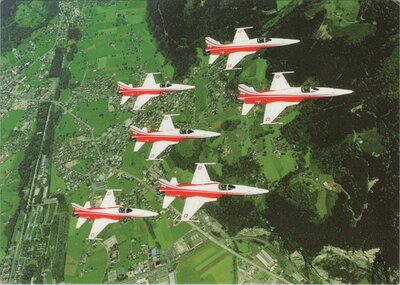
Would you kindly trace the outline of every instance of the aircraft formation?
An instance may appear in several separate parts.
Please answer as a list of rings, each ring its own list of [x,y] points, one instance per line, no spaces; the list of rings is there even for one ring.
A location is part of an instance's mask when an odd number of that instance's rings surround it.
[[[174,177],[169,180],[159,179],[160,186],[159,191],[165,193],[162,208],[167,208],[176,198],[185,200],[183,211],[179,221],[186,222],[191,221],[196,212],[207,202],[212,202],[223,196],[237,196],[267,194],[268,190],[255,187],[218,182],[210,179],[206,166],[213,163],[196,163],[196,168],[192,180],[189,184],[178,183],[177,179]],[[237,99],[243,101],[242,115],[246,115],[256,105],[266,105],[262,124],[276,124],[275,120],[285,108],[297,104],[307,99],[324,98],[344,95],[352,93],[352,90],[322,87],[291,87],[283,75],[292,72],[275,72],[270,89],[258,91],[244,84],[238,84],[239,95]],[[272,38],[256,38],[250,39],[245,30],[253,27],[237,27],[233,42],[223,44],[209,37],[205,37],[206,47],[203,55],[209,56],[209,64],[213,64],[220,56],[228,56],[225,70],[240,69],[235,67],[243,58],[260,50],[265,49],[295,44],[301,41],[294,39]],[[159,155],[167,148],[184,140],[210,138],[220,136],[219,132],[191,129],[176,129],[171,118],[178,114],[166,114],[163,118],[158,130],[149,131],[146,127],[141,128],[131,125],[130,130],[131,139],[136,140],[134,148],[135,153],[146,143],[153,144],[147,160],[159,160]],[[79,229],[87,220],[94,220],[88,239],[94,240],[108,224],[115,223],[123,219],[150,217],[157,216],[158,213],[141,209],[127,208],[117,204],[114,195],[115,190],[109,189],[99,207],[92,207],[88,201],[83,207],[77,204],[72,204],[73,210],[73,215],[79,217],[75,228]],[[121,96],[121,105],[125,104],[131,97],[136,97],[133,110],[138,112],[151,99],[166,93],[176,92],[193,89],[195,86],[165,82],[161,84],[155,82],[154,73],[148,73],[142,86],[135,86],[118,81],[118,92]]]

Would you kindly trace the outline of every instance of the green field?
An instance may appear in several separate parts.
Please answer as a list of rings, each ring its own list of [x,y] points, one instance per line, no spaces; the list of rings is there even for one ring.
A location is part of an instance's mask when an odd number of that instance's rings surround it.
[[[266,73],[268,65],[267,61],[265,59],[257,58],[256,59],[252,59],[251,63],[246,65],[241,73],[239,77],[240,83],[243,83],[250,86],[254,88],[258,91],[265,89],[266,77]]]
[[[181,284],[185,283],[189,284],[212,283],[220,284],[235,283],[235,270],[233,261],[234,257],[221,248],[210,242],[207,242],[184,256],[180,259],[177,268],[177,282]]]
[[[4,228],[7,223],[16,210],[18,206],[18,196],[17,192],[19,181],[18,167],[23,158],[23,151],[19,152],[11,155],[4,159],[5,160],[1,163],[0,172],[0,182],[1,180],[0,189],[0,210],[1,208],[0,225],[1,230],[0,239],[0,262],[3,258],[5,253],[7,240],[5,236]]]
[[[76,122],[75,124],[75,119],[69,114],[65,114],[60,117],[56,131],[55,136],[57,140],[63,140],[67,138],[65,137],[72,137],[73,135],[77,133],[78,129]]]
[[[54,193],[59,189],[64,192],[66,189],[66,184],[64,180],[60,177],[58,176],[55,164],[53,163],[51,168],[51,172],[50,189],[50,193]]]
[[[44,6],[42,1],[33,1],[29,3],[23,3],[19,5],[17,11],[16,10],[15,20],[18,24],[19,26],[24,27],[28,27],[35,26],[42,22],[44,19],[42,15],[46,10]]]
[[[291,0],[277,0],[277,9],[278,11],[285,7],[291,2],[293,1]]]
[[[85,103],[81,104],[78,112],[78,116],[84,121],[90,125],[93,129],[94,135],[97,136],[101,135],[102,133],[115,124],[115,114],[108,111],[108,104],[107,100],[93,101],[95,102]]]
[[[18,124],[22,119],[24,115],[25,111],[23,110],[10,110],[5,116],[0,119],[0,128],[1,140],[0,145],[3,145],[6,141],[6,139]]]

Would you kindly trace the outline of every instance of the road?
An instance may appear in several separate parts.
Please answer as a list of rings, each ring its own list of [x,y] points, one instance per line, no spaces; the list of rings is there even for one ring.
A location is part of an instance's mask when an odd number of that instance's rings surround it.
[[[8,279],[8,283],[12,283],[15,272],[21,253],[21,248],[22,242],[25,236],[26,230],[28,227],[28,220],[31,213],[31,208],[33,200],[33,195],[36,183],[36,178],[39,170],[39,166],[41,161],[44,142],[46,138],[48,123],[51,115],[52,105],[50,105],[48,112],[45,126],[43,132],[40,149],[36,162],[33,179],[32,180],[31,186],[28,193],[28,197],[25,210],[24,211],[24,216],[21,230],[19,233],[18,241],[16,247],[16,248],[11,265],[10,273]]]
[[[291,283],[291,282],[280,276],[270,271],[259,265],[253,261],[241,255],[232,249],[227,246],[222,242],[218,240],[203,230],[198,226],[194,223],[190,222],[189,223],[192,227],[201,233],[206,237],[212,242],[234,255],[238,258],[264,272],[278,280],[284,283]],[[113,169],[116,171],[122,172],[127,176],[134,179],[141,184],[146,188],[156,194],[158,193],[153,187],[143,180],[136,176],[128,172],[121,170]],[[170,206],[177,214],[177,215],[181,216],[181,212],[174,207]],[[156,160],[150,168],[154,166],[154,164],[158,164],[161,162]]]

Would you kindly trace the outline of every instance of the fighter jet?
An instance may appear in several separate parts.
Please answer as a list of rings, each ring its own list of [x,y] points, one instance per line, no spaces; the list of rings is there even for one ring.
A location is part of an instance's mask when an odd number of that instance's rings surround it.
[[[195,86],[179,84],[169,83],[169,82],[161,84],[156,83],[153,75],[159,73],[148,73],[144,82],[142,86],[138,86],[134,87],[130,83],[129,85],[122,82],[118,81],[118,93],[123,95],[122,96],[120,105],[124,105],[131,96],[137,97],[133,110],[140,110],[141,108],[147,101],[160,95],[163,93],[170,92],[187,90],[196,88]]]
[[[213,64],[220,55],[228,55],[228,58],[226,66],[226,70],[232,70],[245,56],[256,53],[258,50],[263,49],[294,44],[300,41],[295,39],[271,38],[257,38],[249,39],[245,31],[247,29],[254,28],[252,27],[243,27],[241,28],[236,28],[236,33],[234,39],[232,43],[225,44],[221,44],[220,42],[208,37],[205,38],[206,44],[205,55],[210,55],[209,64]]]
[[[72,204],[74,210],[73,215],[79,217],[76,225],[76,229],[78,229],[84,224],[86,220],[94,220],[91,231],[89,235],[88,239],[91,240],[95,239],[100,232],[109,224],[115,223],[122,219],[136,218],[157,216],[159,214],[151,211],[130,208],[126,208],[122,206],[116,204],[114,194],[114,190],[108,190],[100,206],[101,207],[91,207],[90,202],[86,202],[83,207],[77,204],[73,203]]]
[[[183,140],[190,139],[197,139],[215,137],[220,135],[220,133],[208,131],[187,129],[178,129],[174,127],[171,117],[178,114],[171,114],[169,115],[165,115],[158,130],[154,131],[149,131],[145,128],[141,129],[134,126],[130,127],[131,134],[131,138],[137,139],[134,148],[134,152],[136,152],[146,143],[151,143],[153,144],[148,160],[156,160],[159,154],[161,154],[168,146],[176,144]]]
[[[239,94],[238,99],[243,100],[242,115],[246,115],[251,110],[254,105],[266,105],[264,115],[263,124],[273,124],[273,122],[280,113],[287,107],[292,105],[296,105],[306,99],[319,98],[324,98],[338,96],[353,93],[353,91],[351,90],[332,88],[320,87],[290,87],[283,74],[288,73],[294,73],[291,71],[289,72],[280,72],[274,73],[274,77],[271,85],[270,90],[265,90],[258,92],[253,88],[242,84],[238,85]]]
[[[230,184],[224,184],[219,182],[211,181],[206,168],[205,164],[214,164],[212,163],[197,163],[196,169],[192,179],[191,184],[179,184],[175,177],[168,181],[163,179],[159,179],[160,187],[160,191],[165,193],[165,197],[163,203],[163,208],[167,208],[175,198],[181,198],[186,199],[181,218],[181,221],[190,221],[191,217],[201,208],[204,203],[216,201],[219,198],[223,196],[232,196],[253,195],[264,194],[268,192],[268,190],[253,187]]]

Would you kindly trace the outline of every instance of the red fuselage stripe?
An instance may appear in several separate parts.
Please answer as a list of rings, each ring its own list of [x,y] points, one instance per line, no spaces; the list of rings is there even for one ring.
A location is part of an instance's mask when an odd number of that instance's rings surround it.
[[[172,196],[178,198],[199,197],[215,198],[219,198],[222,196],[236,196],[245,195],[245,193],[237,193],[227,192],[225,193],[212,191],[202,190],[194,190],[178,188],[169,187],[161,186],[160,189],[161,192],[165,192],[166,197],[167,196]]]
[[[301,102],[306,99],[322,98],[326,98],[326,97],[331,94],[312,95],[308,95],[308,96],[292,94],[293,95],[285,94],[278,94],[274,95],[270,94],[272,95],[240,95],[236,98],[243,100],[244,100],[245,103],[252,104],[265,104],[273,102]]]
[[[119,88],[118,92],[122,94],[124,95],[122,96],[137,96],[149,94],[158,95],[169,92],[179,91],[181,90],[175,89],[131,89]]]
[[[203,137],[194,137],[192,136],[190,137],[182,135],[183,136],[163,135],[164,136],[158,135],[154,135],[151,133],[142,133],[144,134],[137,133],[133,133],[132,132],[131,137],[136,139],[139,142],[143,142],[152,143],[160,141],[177,142],[188,139],[200,139]]]
[[[209,51],[211,54],[216,55],[221,55],[233,53],[238,52],[255,52],[261,49],[272,48],[277,46],[279,45],[272,45],[266,46],[268,45],[245,45],[241,46],[222,46],[207,48],[206,51]]]
[[[96,212],[88,210],[74,209],[74,214],[78,215],[79,217],[80,218],[93,219],[108,218],[106,219],[118,220],[126,218],[137,218],[134,216],[125,216],[120,214],[116,214],[100,212]]]

